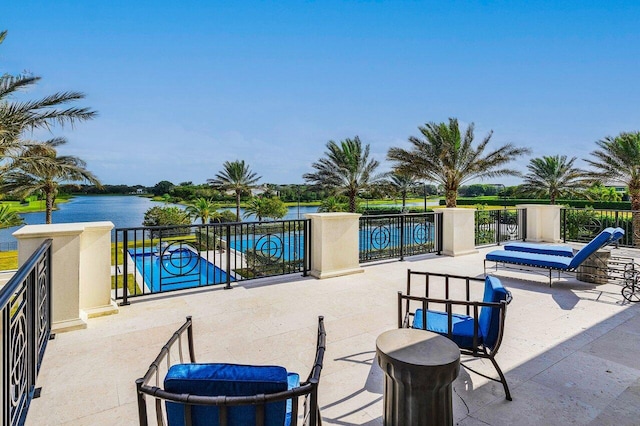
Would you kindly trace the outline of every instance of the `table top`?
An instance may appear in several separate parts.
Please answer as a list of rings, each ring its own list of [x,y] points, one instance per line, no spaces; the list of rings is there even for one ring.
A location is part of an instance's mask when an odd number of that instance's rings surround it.
[[[450,364],[459,363],[460,355],[460,351],[457,345],[446,337],[428,331],[415,329],[402,328],[384,332],[376,339],[376,347],[378,352],[398,362],[418,367],[435,367]]]

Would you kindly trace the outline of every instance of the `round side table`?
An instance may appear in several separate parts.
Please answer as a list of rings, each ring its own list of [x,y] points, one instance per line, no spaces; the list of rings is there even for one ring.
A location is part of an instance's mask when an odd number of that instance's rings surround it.
[[[376,340],[376,356],[378,363],[385,374],[384,389],[384,425],[411,426],[430,425],[453,425],[452,398],[452,383],[459,374],[460,362],[460,352],[458,346],[447,338],[428,331],[413,329],[396,329],[382,333]]]

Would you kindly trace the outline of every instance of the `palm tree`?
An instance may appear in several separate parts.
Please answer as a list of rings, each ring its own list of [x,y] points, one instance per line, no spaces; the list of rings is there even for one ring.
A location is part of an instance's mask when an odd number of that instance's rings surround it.
[[[41,77],[24,74],[15,76],[5,74],[0,76],[0,156],[4,156],[9,150],[18,150],[22,147],[20,136],[26,131],[38,128],[50,129],[52,125],[57,124],[62,125],[69,124],[73,126],[75,123],[95,118],[96,112],[87,108],[82,108],[67,106],[67,104],[85,98],[84,94],[76,91],[58,92],[35,101],[16,101],[11,99],[17,92],[29,89],[39,81]],[[7,32],[3,30],[0,34],[0,45],[5,38]]]
[[[445,191],[446,207],[457,207],[457,191],[461,185],[473,179],[480,179],[511,175],[519,175],[518,171],[502,167],[509,162],[524,154],[529,153],[529,149],[516,147],[510,143],[488,153],[484,152],[492,135],[491,131],[475,149],[472,145],[474,137],[474,124],[470,123],[463,135],[460,130],[457,119],[451,117],[448,123],[428,123],[419,129],[424,138],[410,136],[409,141],[413,146],[410,150],[395,147],[388,150],[387,158],[394,163],[394,171],[401,173],[412,174],[418,179],[425,179],[442,185]]]
[[[197,198],[188,205],[185,210],[191,217],[196,218],[200,218],[203,224],[207,223],[210,218],[215,220],[219,215],[217,211],[220,207],[211,199],[209,199],[202,197]]]
[[[9,205],[2,205],[0,208],[0,229],[7,228],[24,224],[24,221],[15,211],[11,211]]]
[[[574,195],[583,191],[594,180],[587,177],[587,171],[572,167],[577,157],[573,157],[567,161],[567,155],[555,155],[531,159],[530,163],[527,167],[529,171],[524,177],[524,182],[521,188],[523,192],[539,196],[549,196],[550,200],[550,204],[555,205],[556,199],[563,195]]]
[[[30,143],[26,145],[18,156],[14,158],[7,171],[3,176],[2,188],[23,197],[39,192],[44,193],[46,202],[46,223],[51,224],[52,212],[60,183],[86,181],[99,187],[101,186],[99,180],[90,172],[86,168],[86,163],[77,157],[73,156],[58,156],[56,148],[67,143],[65,138],[55,138],[42,143]]]
[[[584,160],[595,169],[590,173],[591,177],[604,181],[615,182],[623,182],[627,185],[633,213],[632,220],[634,246],[640,245],[640,131],[628,133],[624,132],[615,137],[606,137],[596,142],[598,149],[592,152],[593,159]]]
[[[304,174],[303,178],[308,182],[331,190],[337,195],[344,194],[349,198],[349,212],[356,212],[356,198],[359,192],[370,187],[383,179],[384,175],[374,175],[375,170],[379,166],[379,162],[369,158],[370,148],[368,144],[363,148],[360,140],[357,135],[354,139],[346,139],[340,142],[340,146],[335,141],[328,141],[325,156],[311,165],[317,172]]]
[[[242,193],[250,192],[250,190],[257,187],[257,182],[262,178],[250,170],[249,166],[245,164],[244,160],[237,160],[232,162],[226,161],[223,165],[223,170],[217,174],[214,179],[208,179],[208,183],[219,190],[234,191],[236,198],[236,212],[237,220],[240,220],[240,198]]]
[[[416,182],[414,177],[410,175],[395,172],[390,174],[388,178],[388,184],[394,194],[399,194],[402,199],[402,204],[403,212],[406,206],[406,202],[407,194],[416,187]]]

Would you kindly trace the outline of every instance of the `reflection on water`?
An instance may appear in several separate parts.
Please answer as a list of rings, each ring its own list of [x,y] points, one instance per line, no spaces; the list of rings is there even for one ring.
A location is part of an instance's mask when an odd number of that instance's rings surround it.
[[[163,206],[163,203],[151,201],[150,199],[136,196],[76,196],[68,202],[59,204],[58,209],[52,213],[52,223],[69,223],[78,222],[109,221],[113,222],[116,228],[141,227],[145,211],[154,206]],[[291,206],[284,220],[303,219],[305,214],[317,212],[317,206]],[[27,224],[45,224],[45,212],[34,212],[21,214]],[[13,227],[0,230],[0,243],[15,242],[11,234],[21,227]],[[257,220],[252,215],[244,219],[244,210],[241,208],[241,215],[245,221]],[[381,205],[375,207],[400,207],[401,203]],[[438,204],[438,200],[427,200],[427,206],[433,206]],[[423,202],[407,203],[407,206],[422,206]],[[233,211],[235,214],[235,209],[228,209]]]

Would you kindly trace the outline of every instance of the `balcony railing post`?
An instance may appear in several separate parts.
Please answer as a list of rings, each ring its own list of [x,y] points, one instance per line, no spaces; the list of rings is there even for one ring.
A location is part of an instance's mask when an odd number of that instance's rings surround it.
[[[501,214],[502,210],[496,210],[497,212],[496,234],[496,240],[497,245],[500,245],[501,243],[502,238],[501,237]]]
[[[123,257],[123,293],[123,300],[121,305],[129,305],[130,303],[128,300],[128,255],[127,257],[128,249],[128,231],[124,229],[123,234],[123,245],[122,249]],[[116,266],[116,278],[117,276],[117,264]],[[116,285],[116,296],[117,294],[117,284]],[[117,251],[117,245],[115,249]],[[117,283],[117,278],[115,282]]]
[[[436,218],[436,222],[437,250],[437,254],[440,255],[442,254],[443,242],[443,213],[435,213]]]
[[[404,242],[405,219],[405,215],[401,213],[400,218],[400,261],[404,261],[404,246],[405,240]]]
[[[526,241],[527,237],[527,209],[520,209],[521,219],[520,223],[521,225],[522,233],[522,237],[523,241]]]
[[[564,208],[562,210],[562,217],[561,221],[563,232],[563,242],[566,243],[567,227],[566,218],[567,214],[567,210],[568,209]]]
[[[310,233],[309,221],[305,219],[303,222],[303,277],[308,277],[308,268],[310,256],[310,238],[309,231]]]
[[[231,225],[227,224],[226,227],[226,284],[224,288],[227,290],[232,288],[231,285],[231,246],[230,242],[231,238]]]

